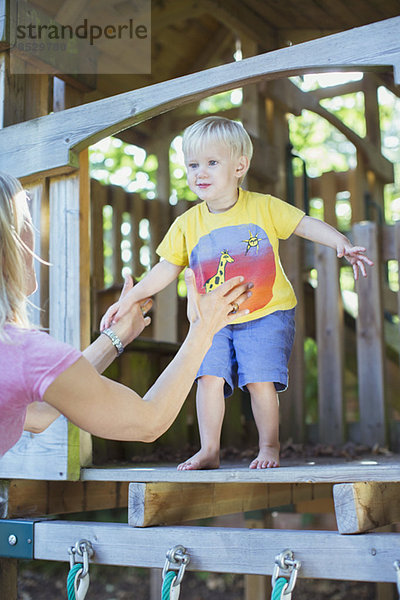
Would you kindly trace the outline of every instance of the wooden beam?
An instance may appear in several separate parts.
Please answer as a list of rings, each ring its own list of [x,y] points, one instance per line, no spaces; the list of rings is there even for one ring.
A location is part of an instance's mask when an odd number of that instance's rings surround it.
[[[316,486],[308,484],[250,484],[244,485],[240,483],[215,484],[203,483],[163,483],[131,483],[129,487],[129,498],[128,519],[129,525],[136,527],[145,527],[213,517],[228,514],[239,513],[293,504],[304,501],[310,501],[317,498],[330,498],[332,494],[332,484],[324,484]]]
[[[358,301],[358,317],[356,321],[357,339],[358,387],[359,400],[361,443],[371,446],[375,444],[386,445],[387,439],[385,394],[384,375],[385,370],[384,361],[383,317],[381,291],[380,255],[377,238],[377,228],[375,223],[365,222],[353,226],[355,244],[367,248],[368,255],[375,264],[366,278],[360,277],[357,283]]]
[[[322,117],[330,123],[351,141],[362,154],[365,159],[367,166],[373,171],[386,183],[391,183],[393,180],[393,164],[381,154],[380,150],[368,138],[363,138],[357,134],[350,128],[345,125],[341,120],[329,111],[320,105],[318,99],[313,92],[303,92],[294,84],[288,80],[284,81],[276,81],[265,86],[264,91],[265,95],[272,98],[277,102],[284,106],[291,112],[297,115],[301,114],[301,110],[306,109],[317,114]]]
[[[128,503],[128,483],[120,482],[70,482],[22,480],[11,480],[8,485],[8,498],[3,510],[4,518],[30,518],[39,516],[72,513],[85,511],[100,510],[127,507]]]
[[[393,483],[387,482],[359,482],[355,483],[339,484],[334,486],[334,501],[337,524],[339,533],[344,534],[356,534],[365,532],[400,521],[400,482]]]
[[[17,567],[18,561],[14,559],[8,558],[0,558],[0,589],[4,598],[7,598],[7,600],[17,600],[17,590],[18,576]]]
[[[21,177],[33,173],[77,166],[77,153],[102,138],[132,126],[137,123],[183,104],[201,99],[213,93],[224,91],[259,81],[313,71],[345,69],[371,69],[381,65],[394,65],[396,76],[400,60],[400,43],[398,33],[400,16],[387,20],[247,59],[119,95],[43,117],[30,122],[16,125],[0,131],[0,146],[8,148],[8,152],[0,155],[0,169]]]
[[[363,536],[341,536],[337,532],[319,531],[299,531],[205,527],[154,527],[142,529],[130,527],[124,524],[49,521],[34,523],[34,559],[68,561],[68,548],[84,537],[92,542],[94,553],[92,562],[111,565],[151,567],[163,567],[167,551],[177,544],[182,544],[187,550],[191,558],[188,569],[198,571],[258,574],[271,575],[275,564],[275,556],[288,547],[292,550],[295,558],[302,562],[299,577],[347,580],[396,582],[396,573],[392,563],[399,558],[400,533],[373,533]]]
[[[343,356],[344,352],[343,323],[343,309],[339,279],[339,264],[335,250],[326,246],[315,244],[315,266],[318,272],[318,286],[316,290],[316,310],[318,361],[318,385],[319,439],[329,444],[343,444],[345,423],[344,414],[344,371]]]
[[[400,465],[397,457],[389,459],[373,455],[368,455],[360,459],[349,462],[338,459],[329,460],[317,458],[289,461],[285,458],[280,469],[249,469],[240,465],[224,466],[216,470],[177,471],[176,466],[142,465],[131,468],[122,467],[118,468],[90,468],[82,469],[81,479],[85,481],[114,481],[145,482],[211,483],[339,483],[363,481],[400,481]]]

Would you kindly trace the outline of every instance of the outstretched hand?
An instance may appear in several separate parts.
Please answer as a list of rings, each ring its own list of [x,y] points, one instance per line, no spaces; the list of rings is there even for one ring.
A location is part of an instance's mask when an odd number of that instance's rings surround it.
[[[124,346],[129,343],[139,335],[145,327],[149,325],[151,321],[150,317],[144,315],[152,308],[152,299],[145,299],[139,302],[132,302],[129,313],[127,310],[117,322],[112,324],[112,328],[121,340]],[[134,286],[132,276],[126,275],[123,288],[121,292],[119,300],[110,307],[106,313],[105,317],[111,309],[115,306],[119,307],[121,301]],[[101,331],[108,327],[108,326],[101,327]]]
[[[245,316],[249,313],[249,309],[237,310],[244,301],[251,296],[252,292],[250,290],[253,284],[245,283],[242,276],[233,277],[207,294],[199,294],[196,287],[194,272],[189,267],[185,272],[185,280],[187,287],[188,300],[187,313],[190,324],[200,323],[213,335],[222,328],[232,322],[239,317]]]
[[[337,251],[337,257],[340,258],[344,257],[352,266],[355,280],[357,280],[359,275],[359,270],[361,273],[365,278],[367,275],[367,273],[365,265],[372,266],[374,265],[373,261],[371,260],[365,255],[366,249],[365,247],[358,246],[338,245],[336,249]]]

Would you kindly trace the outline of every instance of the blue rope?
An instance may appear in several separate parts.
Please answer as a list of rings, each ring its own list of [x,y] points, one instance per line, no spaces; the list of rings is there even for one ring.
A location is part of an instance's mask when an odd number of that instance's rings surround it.
[[[285,586],[288,582],[287,579],[283,578],[284,577],[279,577],[276,581],[272,591],[271,600],[281,600],[282,595],[282,591]]]
[[[168,571],[170,572],[167,572],[163,581],[161,595],[161,600],[170,600],[170,593],[172,581],[173,581],[177,574],[173,571]],[[75,599],[70,599],[73,600]]]
[[[81,563],[75,563],[70,570],[67,577],[67,594],[68,600],[76,600],[75,591],[75,587],[74,587],[76,575],[79,570],[83,569],[83,564]]]

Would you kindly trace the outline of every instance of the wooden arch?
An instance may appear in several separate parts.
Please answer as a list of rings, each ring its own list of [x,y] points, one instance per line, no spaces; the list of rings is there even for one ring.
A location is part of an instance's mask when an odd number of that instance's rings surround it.
[[[8,150],[0,155],[0,169],[20,177],[37,174],[65,172],[78,166],[78,155],[83,149],[107,136],[128,128],[138,123],[187,103],[199,100],[212,94],[264,80],[270,80],[310,72],[358,69],[367,70],[383,66],[394,66],[395,83],[400,83],[400,16],[390,19],[260,55],[227,65],[217,67],[80,106],[5,128],[0,133],[0,146]]]

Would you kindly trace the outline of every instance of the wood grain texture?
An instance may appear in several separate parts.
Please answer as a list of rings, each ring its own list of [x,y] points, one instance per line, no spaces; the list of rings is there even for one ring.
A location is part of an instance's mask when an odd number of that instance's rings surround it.
[[[64,514],[86,511],[119,508],[128,506],[128,483],[120,482],[88,482],[12,480],[8,483],[7,496],[4,505],[4,518],[29,518],[47,515]]]
[[[99,140],[183,104],[201,99],[211,94],[239,87],[265,79],[273,79],[311,71],[335,70],[342,68],[368,69],[381,65],[394,65],[397,82],[400,62],[400,43],[398,33],[400,17],[389,19],[265,54],[157,84],[101,100],[12,126],[0,131],[0,146],[7,147],[8,151],[0,156],[0,169],[19,177],[40,172],[59,170],[63,168],[78,166],[78,152]]]
[[[336,532],[320,531],[299,531],[205,527],[166,527],[132,528],[125,524],[48,521],[35,523],[34,555],[36,559],[68,561],[67,549],[79,539],[85,538],[91,541],[95,552],[92,562],[115,565],[129,565],[161,568],[164,564],[167,551],[179,543],[187,549],[191,559],[187,569],[197,571],[258,574],[270,575],[273,571],[275,556],[288,547],[301,562],[300,577],[348,580],[394,582],[396,577],[393,562],[398,558],[400,533],[375,533],[357,536],[342,536]]]
[[[332,497],[332,487],[329,483],[316,486],[307,484],[253,484],[229,483],[225,484],[213,483],[130,483],[129,490],[128,522],[133,527],[145,527],[154,525],[180,523],[179,522],[270,508],[285,505],[290,505],[303,501],[310,501],[317,498]]]
[[[344,371],[343,358],[344,354],[343,335],[343,309],[339,283],[339,265],[335,250],[319,244],[315,246],[315,265],[318,272],[318,286],[316,290],[316,313],[318,357],[318,383],[319,439],[329,444],[341,444],[344,440]]]
[[[339,459],[323,460],[317,458],[295,461],[283,460],[280,469],[249,469],[240,465],[226,465],[217,470],[177,471],[176,466],[155,466],[143,465],[131,468],[122,467],[118,468],[90,468],[82,469],[81,480],[104,481],[157,482],[201,483],[330,483],[337,483],[367,481],[400,481],[400,464],[398,455],[387,459],[377,456],[367,456],[363,458],[348,462]]]
[[[334,499],[336,519],[339,533],[344,534],[353,534],[365,532],[400,521],[400,483],[366,482],[359,482],[334,485]]]
[[[358,369],[361,442],[372,446],[377,443],[384,446],[387,441],[386,416],[384,385],[383,312],[382,308],[381,287],[380,255],[377,237],[377,225],[371,222],[363,222],[353,227],[355,244],[366,248],[368,255],[374,263],[373,269],[369,269],[368,277],[360,277],[357,283],[358,301],[358,317],[356,321],[357,339],[357,355]]]

